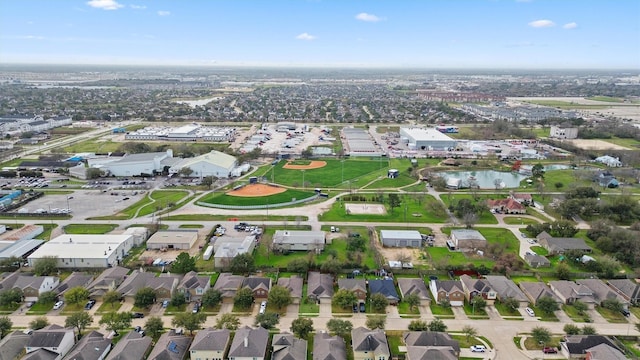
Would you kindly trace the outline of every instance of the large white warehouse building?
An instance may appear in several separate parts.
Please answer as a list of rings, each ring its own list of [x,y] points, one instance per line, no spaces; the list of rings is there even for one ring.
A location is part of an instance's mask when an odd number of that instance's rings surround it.
[[[145,174],[151,175],[157,173],[161,173],[165,167],[170,167],[181,159],[173,157],[173,153],[170,148],[165,152],[144,153],[136,154],[132,154],[119,158],[103,158],[89,159],[88,162],[89,167],[94,167],[99,168],[107,172],[111,175],[119,177],[138,176]]]
[[[30,267],[39,259],[47,257],[57,257],[59,268],[104,268],[117,266],[120,262],[134,245],[140,245],[135,243],[136,239],[133,235],[93,235],[63,234],[45,243],[27,258]]]
[[[218,151],[212,150],[211,152],[192,158],[188,158],[180,160],[169,169],[169,174],[174,174],[179,173],[181,169],[189,167],[192,170],[191,177],[199,177],[214,176],[218,178],[226,178],[230,177],[233,169],[237,167],[237,160],[234,156]]]
[[[447,150],[456,147],[457,143],[455,140],[434,128],[412,128],[402,127],[399,132],[402,140],[408,143],[409,148],[412,148],[418,150]]]

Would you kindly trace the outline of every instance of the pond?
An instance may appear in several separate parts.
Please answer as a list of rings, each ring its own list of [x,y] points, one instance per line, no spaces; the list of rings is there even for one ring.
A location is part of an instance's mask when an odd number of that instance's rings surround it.
[[[446,179],[453,177],[461,180],[461,188],[469,188],[469,183],[475,181],[481,189],[496,189],[496,187],[503,188],[516,188],[520,186],[520,182],[529,176],[514,172],[501,172],[493,170],[480,170],[476,171],[456,171],[440,172],[438,174]]]

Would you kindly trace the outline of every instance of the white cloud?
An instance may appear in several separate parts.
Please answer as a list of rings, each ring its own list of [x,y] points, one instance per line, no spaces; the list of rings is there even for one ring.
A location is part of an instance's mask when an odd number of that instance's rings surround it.
[[[544,20],[536,20],[528,23],[529,26],[536,28],[540,28],[551,27],[555,26],[555,25],[554,21],[542,19]]]
[[[171,14],[170,11],[165,11],[161,10],[156,13],[160,16],[169,16]]]
[[[368,22],[377,22],[382,20],[383,19],[373,14],[369,14],[364,12],[356,15],[355,18],[358,20]]]
[[[318,37],[309,34],[305,32],[296,36],[296,39],[300,40],[311,41],[316,39]]]
[[[125,5],[119,4],[117,1],[113,0],[92,0],[87,2],[87,6],[88,5],[92,7],[101,9],[106,10],[116,10],[123,7]]]
[[[569,22],[571,23],[568,23],[564,25],[563,26],[564,29],[573,29],[577,28],[578,24],[574,22]]]
[[[143,10],[147,8],[147,7],[143,5],[139,5],[131,4],[132,5],[128,5],[133,9],[138,10]]]

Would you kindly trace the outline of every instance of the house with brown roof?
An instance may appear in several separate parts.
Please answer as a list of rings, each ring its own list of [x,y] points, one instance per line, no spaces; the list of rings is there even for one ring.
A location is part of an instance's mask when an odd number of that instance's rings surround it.
[[[242,288],[248,288],[252,291],[254,299],[267,299],[272,283],[272,279],[268,277],[259,277],[251,276],[246,278],[245,278],[243,283]]]
[[[488,275],[484,277],[488,283],[495,291],[497,294],[497,299],[501,301],[508,298],[512,298],[518,301],[522,307],[528,306],[529,299],[525,295],[517,285],[510,279],[504,276],[500,275]]]
[[[124,297],[133,297],[141,288],[149,287],[155,290],[157,299],[171,299],[173,293],[177,287],[180,279],[180,276],[166,274],[161,274],[161,276],[156,276],[156,274],[147,272],[134,271],[117,289]]]
[[[458,359],[460,352],[459,342],[452,339],[448,333],[443,332],[421,331],[412,331],[403,333],[402,338],[403,342],[407,348],[407,360],[429,360],[433,359],[448,360]]]
[[[96,331],[92,331],[83,335],[83,336],[63,359],[64,360],[103,360],[111,349],[112,345],[111,339],[106,338],[103,334]]]
[[[592,253],[592,248],[586,244],[584,240],[579,238],[559,238],[553,237],[544,231],[536,236],[539,244],[549,251],[549,255],[563,254],[567,251],[572,250],[576,250],[588,253]]]
[[[230,330],[226,329],[221,329],[207,328],[197,332],[189,349],[190,359],[225,359],[227,355],[227,350],[229,346],[231,337],[230,336]]]
[[[135,331],[130,331],[119,340],[117,344],[113,347],[112,351],[107,355],[106,360],[137,360],[144,359],[152,344],[152,337],[146,337]]]
[[[425,306],[429,306],[431,301],[431,297],[423,279],[419,278],[397,278],[398,286],[400,290],[401,295],[403,299],[408,295],[415,294],[419,297],[420,301],[420,305]]]
[[[497,297],[497,293],[486,280],[482,279],[473,278],[468,275],[464,274],[460,276],[460,281],[464,290],[467,301],[471,301],[473,299],[477,296],[483,297],[482,298],[487,301],[487,305],[493,305]]]
[[[243,284],[245,277],[240,275],[234,275],[230,273],[221,273],[218,278],[213,288],[221,292],[222,294],[222,300],[224,303],[228,303],[232,302],[237,292]]]
[[[629,279],[609,279],[611,280],[606,280],[607,284],[617,293],[624,298],[630,303],[635,305],[640,302],[640,285],[636,282]]]
[[[72,272],[63,282],[58,285],[55,291],[58,295],[63,295],[68,290],[75,287],[81,287],[86,288],[90,285],[93,280],[93,276],[89,274],[76,272]]]
[[[348,279],[342,278],[338,280],[338,288],[347,290],[353,292],[356,296],[359,302],[366,302],[367,293],[366,282],[364,279]]]
[[[615,291],[605,284],[603,280],[597,279],[578,279],[574,281],[579,285],[588,287],[592,291],[594,298],[598,303],[598,305],[602,305],[605,300],[611,299],[615,299],[619,301],[625,308],[628,308],[630,304],[624,297],[615,292]]]
[[[434,300],[438,303],[445,301],[449,302],[451,306],[463,306],[465,298],[465,293],[461,282],[456,280],[430,280],[429,287]]]
[[[186,301],[199,301],[206,290],[207,291],[210,287],[210,276],[199,276],[194,270],[185,274],[180,281],[177,286],[177,290],[185,295]]]
[[[489,209],[499,213],[510,214],[526,214],[526,207],[519,202],[511,198],[507,198],[507,199],[487,200],[487,205]]]
[[[329,274],[325,274],[317,272],[309,272],[308,275],[307,296],[310,300],[315,301],[319,303],[331,303],[331,299],[333,296],[333,277]]]
[[[59,285],[59,278],[52,276],[41,276],[19,275],[16,280],[11,289],[17,289],[21,290],[25,301],[37,301],[40,294],[45,292],[52,291]]]
[[[286,333],[274,334],[272,341],[272,351],[271,360],[296,360],[301,359],[303,360],[307,358],[307,341],[302,339],[297,338],[293,335],[285,332]]]
[[[520,282],[519,286],[525,295],[529,299],[532,304],[537,305],[538,301],[544,297],[550,297],[559,304],[563,303],[561,299],[543,282]]]
[[[534,253],[527,253],[523,258],[527,264],[533,268],[548,267],[552,266],[551,265],[550,261],[545,257]]]
[[[378,360],[390,360],[390,351],[385,332],[381,329],[371,330],[363,327],[353,328],[351,332],[352,338],[352,347],[355,360],[375,359]]]
[[[586,286],[578,284],[572,281],[560,280],[556,281],[550,281],[549,284],[550,289],[558,296],[563,303],[569,305],[578,300],[588,306],[588,308],[593,309],[597,303],[592,290]]]
[[[192,338],[181,334],[177,334],[173,329],[162,334],[158,340],[146,360],[183,360],[187,357]]]
[[[304,280],[300,277],[296,275],[289,277],[279,277],[277,283],[278,286],[281,286],[289,290],[293,304],[299,304],[301,300],[302,296],[303,284]]]
[[[313,360],[347,360],[346,344],[343,338],[338,336],[331,336],[325,332],[319,331],[314,335],[313,350]]]
[[[103,296],[106,292],[117,289],[127,276],[130,270],[126,268],[118,266],[108,268],[101,272],[88,286],[90,293],[90,297],[99,297]]]
[[[249,359],[256,360],[264,360],[266,357],[267,348],[269,339],[269,331],[261,327],[255,328],[245,326],[238,329],[234,337],[228,353],[228,360],[245,360]]]

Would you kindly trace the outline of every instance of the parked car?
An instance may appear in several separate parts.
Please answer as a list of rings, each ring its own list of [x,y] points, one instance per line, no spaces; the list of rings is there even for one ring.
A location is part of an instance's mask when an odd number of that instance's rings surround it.
[[[61,300],[61,301],[56,302],[53,307],[53,310],[58,310],[63,307],[64,303],[65,302]]]
[[[353,307],[353,313],[357,313],[358,311],[358,306],[357,304],[353,304],[352,309]]]
[[[199,312],[199,309],[200,307],[198,303],[196,303],[193,307],[192,312],[195,313]]]
[[[365,313],[366,312],[366,308],[365,303],[361,302],[359,305],[359,309],[361,313]]]
[[[144,314],[139,312],[134,312],[133,314],[132,312],[132,317],[135,318],[144,318]]]
[[[527,307],[526,306],[525,311],[529,316],[533,317],[535,316],[535,312],[529,307]]]
[[[262,301],[260,307],[259,314],[264,314],[266,310],[267,302],[268,301]]]
[[[86,303],[86,304],[84,308],[85,310],[89,310],[93,308],[92,307],[96,304],[96,300],[92,299],[90,300]]]
[[[629,317],[631,314],[629,310],[628,309],[624,309],[624,307],[621,311],[621,312],[625,317]]]
[[[484,352],[486,351],[486,347],[483,345],[472,345],[470,348],[471,352]]]
[[[36,303],[32,301],[28,301],[30,302],[26,302],[26,304],[25,304],[27,308],[30,308]]]
[[[556,348],[554,347],[544,347],[543,349],[543,353],[548,354],[556,354],[558,352]]]
[[[169,304],[169,300],[164,300],[162,303],[162,308],[167,308]]]

